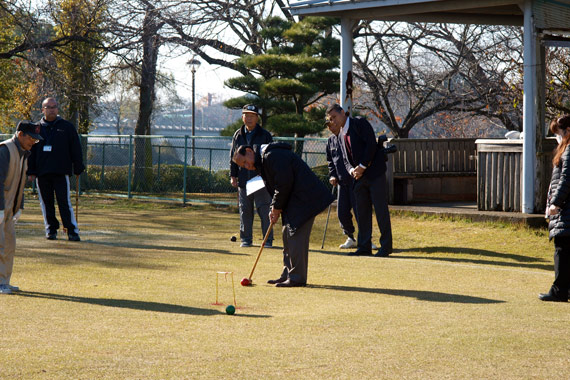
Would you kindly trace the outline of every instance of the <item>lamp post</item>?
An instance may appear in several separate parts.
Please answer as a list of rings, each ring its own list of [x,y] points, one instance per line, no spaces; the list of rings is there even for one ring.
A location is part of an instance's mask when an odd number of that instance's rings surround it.
[[[192,77],[192,135],[192,148],[191,165],[195,167],[195,137],[194,139],[195,133],[195,74],[201,63],[198,59],[193,58],[187,62],[190,66]]]

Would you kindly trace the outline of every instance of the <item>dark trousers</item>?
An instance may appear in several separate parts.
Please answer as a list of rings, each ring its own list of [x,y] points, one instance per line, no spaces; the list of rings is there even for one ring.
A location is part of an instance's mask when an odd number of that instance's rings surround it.
[[[555,252],[554,253],[554,259],[555,279],[551,288],[550,293],[561,299],[568,299],[568,290],[570,286],[570,237],[554,237]]]
[[[353,189],[353,184],[352,182],[348,184],[344,183],[339,183],[337,187],[337,215],[342,229],[344,234],[349,236],[353,236],[355,229],[353,222],[353,216],[351,211],[354,207],[355,203],[355,199]],[[356,218],[356,211],[355,216]]]
[[[56,199],[63,226],[67,229],[68,233],[73,233],[78,234],[79,230],[75,217],[72,203],[70,199],[70,187],[68,175],[50,174],[37,177],[37,186],[44,220],[46,236],[50,234],[56,234],[60,225],[55,214],[55,201]]]
[[[354,194],[356,201],[356,208],[358,228],[357,251],[367,253],[371,252],[372,220],[372,205],[374,208],[376,218],[380,231],[380,238],[379,242],[381,247],[387,249],[392,249],[392,235],[390,217],[387,201],[386,180],[385,175],[371,179],[364,177],[355,182],[354,189]]]
[[[292,236],[287,226],[283,226],[282,232],[283,240],[283,257],[284,269],[281,277],[284,278],[288,277],[292,282],[307,284],[308,256],[310,236],[315,217],[312,217],[296,230]]]

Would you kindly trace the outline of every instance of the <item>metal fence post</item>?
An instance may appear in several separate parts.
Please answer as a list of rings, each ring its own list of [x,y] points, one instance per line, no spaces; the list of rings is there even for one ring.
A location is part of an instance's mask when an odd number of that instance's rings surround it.
[[[102,155],[101,174],[101,178],[100,183],[101,189],[104,189],[105,177],[105,150],[106,144],[107,143],[103,142],[102,147]]]
[[[212,185],[212,150],[210,147],[209,152],[209,178],[208,176],[209,182],[209,188],[211,194],[213,192]]]
[[[183,177],[183,205],[187,204],[186,203],[186,194],[187,174],[187,161],[188,139],[188,135],[185,135],[185,141],[184,156]]]
[[[132,198],[131,189],[131,180],[133,157],[132,158],[133,152],[133,136],[129,134],[129,156],[128,177],[128,198]]]
[[[160,174],[161,156],[161,145],[158,145],[158,149],[157,166],[157,180],[160,180]]]

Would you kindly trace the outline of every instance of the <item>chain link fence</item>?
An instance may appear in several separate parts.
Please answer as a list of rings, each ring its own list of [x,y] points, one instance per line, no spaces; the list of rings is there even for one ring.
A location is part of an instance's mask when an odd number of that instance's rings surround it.
[[[82,135],[81,140],[86,170],[80,177],[79,189],[82,193],[134,198],[138,197],[173,200],[183,202],[200,202],[230,204],[237,204],[236,189],[230,185],[229,170],[231,137],[103,135]],[[274,138],[278,141],[289,143],[293,148],[308,164],[328,187],[328,173],[325,150],[326,138]],[[0,135],[0,141],[13,135]],[[71,187],[78,187],[73,179]]]

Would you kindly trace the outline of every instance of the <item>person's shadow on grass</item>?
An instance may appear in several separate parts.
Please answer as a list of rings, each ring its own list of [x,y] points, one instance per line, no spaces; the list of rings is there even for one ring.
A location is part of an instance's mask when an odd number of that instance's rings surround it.
[[[164,303],[145,301],[118,299],[82,297],[39,292],[21,291],[13,294],[18,296],[27,297],[74,302],[110,307],[122,308],[145,311],[168,313],[192,315],[205,316],[212,316],[226,313],[219,310],[211,309]],[[266,318],[271,317],[267,315],[237,314],[234,316],[241,317]]]
[[[553,265],[544,259],[531,256],[506,253],[482,249],[463,247],[431,246],[425,247],[419,247],[396,249],[393,251],[397,254],[393,258],[408,258],[447,261],[452,262],[464,262],[478,264],[504,266],[522,268],[527,268],[551,270]],[[439,257],[430,257],[430,255],[438,253],[447,254],[461,254],[478,258]],[[421,255],[407,256],[401,254],[406,252],[413,253],[424,253],[427,255]],[[512,261],[498,261],[504,259]]]
[[[401,248],[394,248],[393,253],[389,259],[416,259],[425,260],[444,261],[456,263],[467,263],[502,266],[520,268],[527,268],[548,270],[552,270],[553,265],[544,259],[531,256],[512,254],[482,249],[463,247],[431,246],[423,247]],[[345,256],[351,251],[338,251],[312,250],[317,253]],[[437,254],[462,254],[468,257],[445,257],[439,256]],[[415,255],[406,255],[406,253],[418,253]],[[504,259],[513,261],[500,261]]]
[[[394,289],[372,288],[347,286],[327,285],[307,285],[308,288],[326,289],[342,291],[361,292],[414,298],[423,301],[474,304],[488,304],[503,303],[506,301],[457,294],[428,291],[401,289]]]

